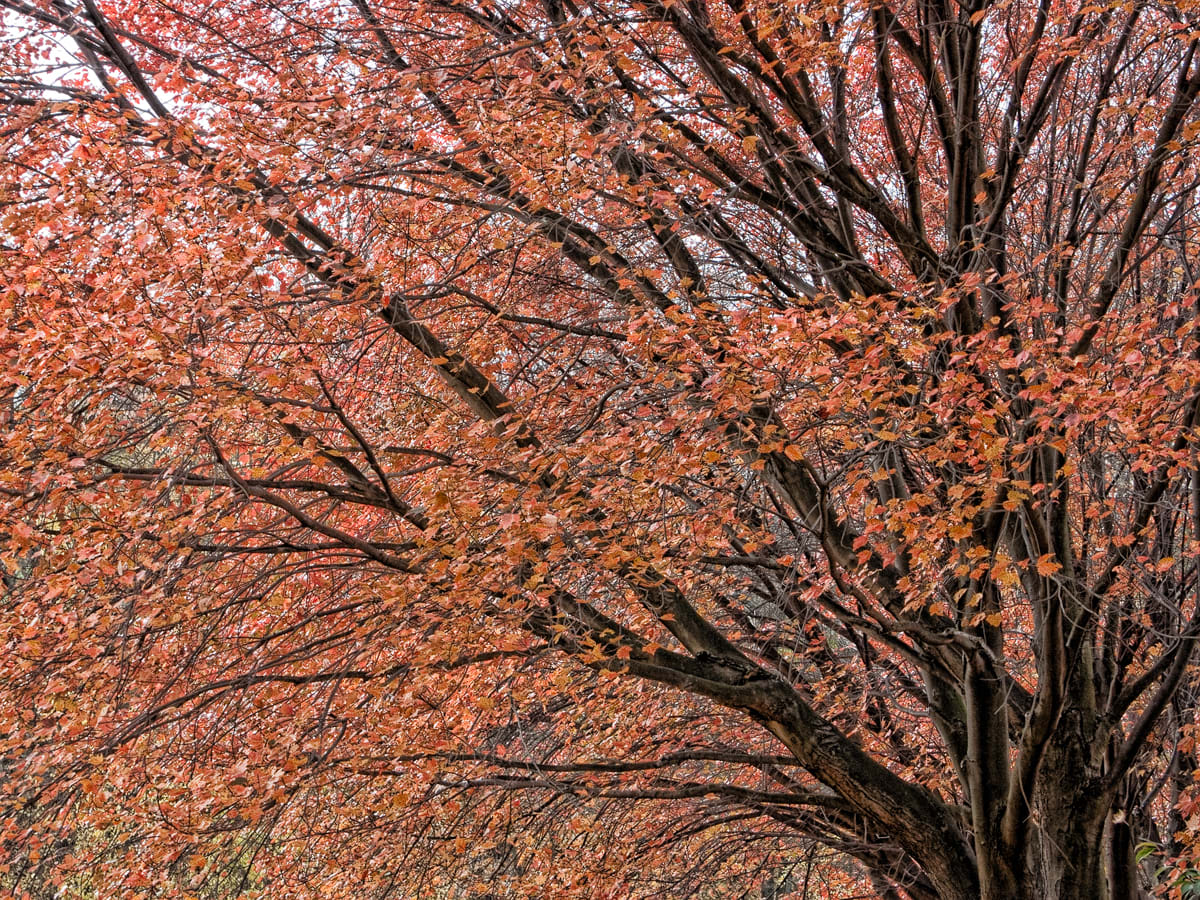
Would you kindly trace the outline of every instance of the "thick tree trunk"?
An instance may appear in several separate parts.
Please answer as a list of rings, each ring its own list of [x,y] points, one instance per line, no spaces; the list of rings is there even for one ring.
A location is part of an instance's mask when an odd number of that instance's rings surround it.
[[[1080,662],[1068,689],[1074,702],[1064,710],[1043,758],[1033,793],[1028,830],[1028,864],[1034,889],[1030,896],[1048,900],[1111,900],[1105,834],[1112,798],[1101,787],[1107,743],[1098,741],[1099,726],[1095,712],[1089,659]]]
[[[1092,809],[1063,806],[1064,817],[1055,821],[1043,821],[1040,825],[1040,833],[1036,840],[1038,847],[1031,861],[1031,889],[1027,893],[1031,900],[1110,900],[1109,880],[1104,849],[1104,821],[1095,821]]]
[[[991,845],[979,834],[974,835],[975,871],[963,874],[961,887],[970,886],[980,900],[1146,900],[1149,892],[1140,882],[1134,851],[1138,839],[1124,811],[1115,808],[1112,793],[1104,789],[1105,753],[1096,736],[1100,729],[1086,708],[1066,710],[1046,751],[1030,804],[1030,812],[1021,848],[1004,848]],[[941,897],[962,896],[937,883],[936,889]],[[1117,804],[1123,807],[1134,801],[1126,797]]]
[[[1108,821],[1085,793],[1076,793],[1077,803],[1067,799],[1053,812],[1047,805],[1039,805],[1038,819],[1024,858],[1012,859],[989,853],[989,848],[979,847],[980,866],[977,897],[981,900],[1146,900],[1148,893],[1139,885],[1137,867],[1134,861],[1132,832],[1124,821]],[[938,885],[939,897],[962,897],[963,892],[946,892]],[[964,874],[963,886],[972,882],[971,875]],[[985,863],[982,858],[991,855],[991,860]]]

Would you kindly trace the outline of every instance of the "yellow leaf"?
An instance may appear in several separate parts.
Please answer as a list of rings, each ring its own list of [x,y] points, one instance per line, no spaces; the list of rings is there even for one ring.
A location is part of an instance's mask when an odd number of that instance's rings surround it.
[[[1062,567],[1056,560],[1053,554],[1044,554],[1037,560],[1036,567],[1038,574],[1044,577],[1049,577],[1060,571]]]

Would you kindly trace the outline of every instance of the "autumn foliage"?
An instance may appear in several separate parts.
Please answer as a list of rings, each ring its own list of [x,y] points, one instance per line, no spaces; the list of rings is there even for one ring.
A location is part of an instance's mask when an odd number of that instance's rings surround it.
[[[615,0],[0,0],[0,812],[0,894],[79,898],[877,897],[913,900],[1109,900],[1192,896],[1200,877],[1194,738],[1200,628],[1200,211],[1197,207],[1200,8],[1139,0]]]

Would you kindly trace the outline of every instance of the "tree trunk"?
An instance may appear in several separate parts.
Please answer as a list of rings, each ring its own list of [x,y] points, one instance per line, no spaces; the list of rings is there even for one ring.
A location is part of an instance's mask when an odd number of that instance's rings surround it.
[[[979,900],[1148,900],[1148,888],[1140,883],[1135,857],[1136,835],[1124,809],[1115,809],[1113,793],[1104,789],[1105,765],[1096,722],[1086,709],[1066,709],[1045,755],[1033,794],[1023,846],[1011,851],[987,845],[978,833],[975,837],[976,872],[963,874],[962,885],[974,884]],[[937,884],[938,896],[961,896]],[[1123,798],[1115,804],[1126,807],[1137,802],[1136,798]]]
[[[1134,835],[1127,823],[1106,818],[1086,792],[1076,792],[1074,801],[1063,791],[1063,802],[1052,809],[1048,804],[1040,804],[1024,859],[1007,859],[994,854],[986,864],[991,873],[1000,873],[1003,877],[985,876],[983,857],[988,854],[988,848],[979,847],[980,865],[977,894],[980,900],[1146,900],[1148,893],[1138,882],[1138,870],[1134,860]],[[947,891],[939,884],[939,897],[962,897],[962,891]],[[964,874],[964,886],[970,883],[972,876]]]
[[[1045,817],[1035,825],[1040,833],[1033,839],[1037,846],[1031,860],[1031,889],[1027,892],[1031,900],[1111,900],[1104,845],[1104,819],[1096,819],[1094,811],[1085,800],[1078,804],[1065,804],[1058,809],[1059,817]]]

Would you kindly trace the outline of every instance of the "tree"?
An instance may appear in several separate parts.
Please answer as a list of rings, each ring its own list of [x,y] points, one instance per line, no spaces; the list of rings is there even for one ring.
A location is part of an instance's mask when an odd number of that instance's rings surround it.
[[[1200,28],[1192,4],[758,0],[355,0],[190,2],[3,0],[2,285],[4,577],[0,761],[8,883],[18,893],[44,878],[79,896],[117,884],[122,896],[634,896],[835,895],[843,887],[894,898],[1133,898],[1192,890],[1196,814],[1194,732],[1200,511],[1196,160]]]

